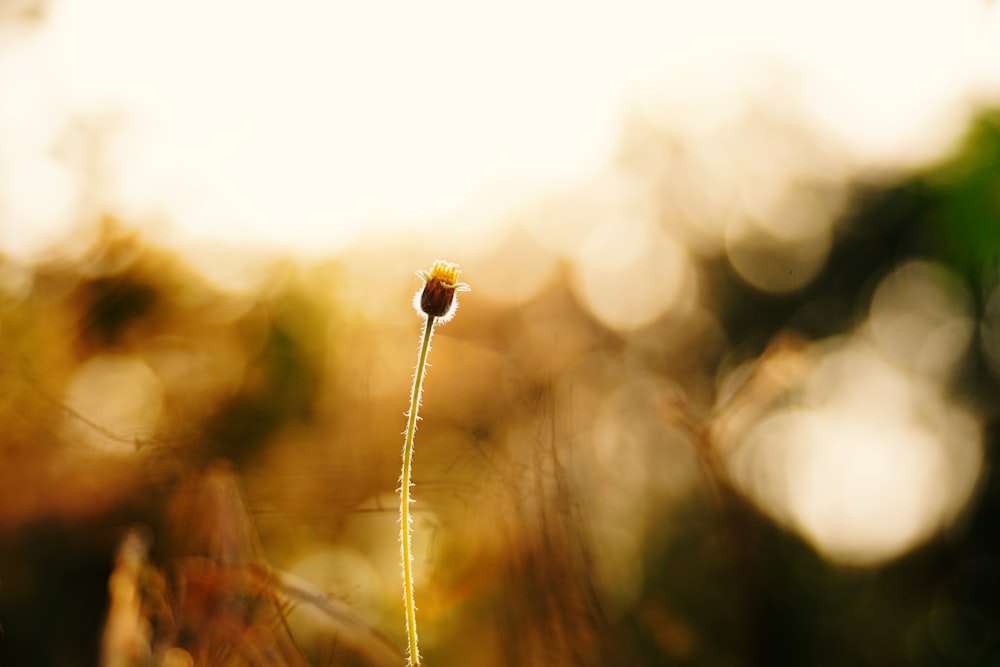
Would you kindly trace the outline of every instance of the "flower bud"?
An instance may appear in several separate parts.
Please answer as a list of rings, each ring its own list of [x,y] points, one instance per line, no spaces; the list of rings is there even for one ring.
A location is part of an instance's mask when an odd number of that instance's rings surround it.
[[[419,276],[424,279],[425,284],[422,290],[418,292],[413,302],[419,312],[444,322],[451,318],[457,306],[455,293],[459,291],[466,291],[470,289],[468,285],[457,281],[461,273],[458,265],[439,260],[434,263],[429,271],[418,272]]]

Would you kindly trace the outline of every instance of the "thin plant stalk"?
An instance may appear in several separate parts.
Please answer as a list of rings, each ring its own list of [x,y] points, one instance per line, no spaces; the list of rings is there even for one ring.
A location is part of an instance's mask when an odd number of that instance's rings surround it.
[[[413,379],[402,460],[402,470],[400,482],[400,536],[409,667],[419,667],[420,662],[414,593],[411,502],[412,476],[412,464],[415,434],[422,389],[434,326],[449,321],[457,307],[456,292],[469,290],[468,285],[458,282],[460,271],[457,265],[439,260],[434,263],[429,271],[417,272],[424,281],[424,287],[415,295],[414,304],[418,312],[426,318],[419,356]]]
[[[412,547],[412,518],[410,510],[412,481],[411,482],[414,440],[422,387],[433,330],[435,317],[428,314],[422,338],[419,355],[412,386],[408,422],[406,427],[400,488],[401,542],[402,561],[409,662],[410,665],[419,665],[420,659],[419,654],[412,566],[413,562]]]

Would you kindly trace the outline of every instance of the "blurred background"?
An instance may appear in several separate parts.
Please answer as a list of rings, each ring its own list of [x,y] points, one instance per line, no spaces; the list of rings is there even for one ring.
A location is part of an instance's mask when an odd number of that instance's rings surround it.
[[[97,665],[119,544],[138,529],[149,545],[135,635],[156,650],[176,639],[164,629],[181,610],[192,557],[231,557],[190,545],[231,525],[239,563],[269,563],[343,602],[363,624],[404,647],[396,493],[410,381],[422,322],[410,304],[422,270],[439,258],[459,263],[471,288],[454,320],[436,331],[416,443],[416,576],[422,651],[428,665],[1000,665],[1000,490],[996,476],[1000,338],[1000,8],[985,0],[529,3],[286,3],[0,0],[0,665]],[[287,630],[312,664],[378,664],[303,623],[292,614]],[[219,470],[218,459],[230,461],[237,485],[233,494],[190,492]],[[225,580],[212,585],[244,601],[280,584]],[[213,641],[260,648],[247,613],[245,633],[229,628]]]

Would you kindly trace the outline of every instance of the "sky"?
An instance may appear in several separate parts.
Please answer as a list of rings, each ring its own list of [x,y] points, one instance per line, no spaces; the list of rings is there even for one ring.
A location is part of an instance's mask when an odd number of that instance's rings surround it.
[[[628,112],[645,108],[668,114],[679,133],[708,131],[756,97],[776,98],[840,146],[857,165],[906,165],[933,157],[955,138],[972,103],[998,99],[1000,88],[1000,9],[985,0],[849,0],[838,2],[768,0],[535,2],[469,3],[455,0],[267,3],[230,0],[52,0],[41,24],[7,23],[0,33],[0,251],[31,259],[75,225],[108,212],[171,241],[261,245],[314,254],[337,252],[365,233],[489,224],[499,209],[537,193],[580,182],[607,167]]]

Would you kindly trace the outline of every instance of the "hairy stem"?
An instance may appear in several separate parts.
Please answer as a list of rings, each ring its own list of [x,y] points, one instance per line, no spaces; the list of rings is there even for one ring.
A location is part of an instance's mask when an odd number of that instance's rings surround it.
[[[423,334],[418,361],[414,375],[402,460],[402,469],[400,487],[401,551],[408,644],[409,666],[416,667],[420,662],[418,643],[412,565],[412,519],[410,511],[412,481],[411,481],[414,440],[422,387],[434,324],[435,316],[428,316]]]

